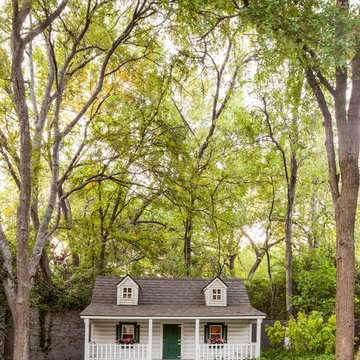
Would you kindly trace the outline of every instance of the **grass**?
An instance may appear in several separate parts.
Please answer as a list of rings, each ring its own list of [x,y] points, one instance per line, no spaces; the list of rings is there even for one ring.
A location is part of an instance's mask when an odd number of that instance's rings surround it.
[[[288,351],[283,349],[265,349],[261,351],[261,356],[259,360],[335,360],[335,355],[333,354],[325,354],[309,353],[297,354],[292,351]]]

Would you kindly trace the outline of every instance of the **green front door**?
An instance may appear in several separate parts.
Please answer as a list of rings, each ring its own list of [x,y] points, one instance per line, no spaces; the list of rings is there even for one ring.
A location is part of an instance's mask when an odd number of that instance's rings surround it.
[[[181,359],[181,327],[176,324],[163,324],[163,359]]]

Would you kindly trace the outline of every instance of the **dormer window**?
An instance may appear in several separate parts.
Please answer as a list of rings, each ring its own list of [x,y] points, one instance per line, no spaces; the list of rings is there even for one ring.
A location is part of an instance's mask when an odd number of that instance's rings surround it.
[[[118,283],[117,288],[117,305],[137,305],[138,303],[139,291],[140,287],[137,283],[131,276],[127,275]]]
[[[221,300],[221,289],[213,289],[212,294],[213,294],[212,297],[213,300]]]
[[[206,307],[207,306],[227,306],[227,284],[218,277],[216,277],[206,285],[203,289],[205,300]]]
[[[126,287],[124,288],[123,289],[123,299],[131,299],[132,297],[132,288],[128,288]]]

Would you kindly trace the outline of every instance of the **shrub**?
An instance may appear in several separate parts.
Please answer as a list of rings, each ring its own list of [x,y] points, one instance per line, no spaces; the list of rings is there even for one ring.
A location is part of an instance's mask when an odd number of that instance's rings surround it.
[[[335,355],[333,354],[321,354],[311,353],[301,354],[297,354],[292,351],[289,351],[285,349],[265,349],[267,350],[262,350],[261,355],[261,357],[257,360],[335,360]]]
[[[295,293],[293,299],[293,306],[309,314],[312,311],[320,311],[324,316],[329,317],[334,312],[335,308],[336,278],[336,273],[335,262],[331,255],[324,248],[322,252],[320,249],[313,249],[303,256],[300,260],[295,262],[296,264],[294,271],[295,283]]]
[[[307,317],[304,313],[300,312],[297,319],[291,318],[286,326],[282,326],[279,322],[275,322],[274,327],[267,327],[267,331],[270,343],[273,345],[280,344],[284,344],[285,338],[287,338],[287,348],[298,354],[307,352],[331,354],[334,353],[335,347],[335,332],[336,328],[335,315],[332,315],[326,323],[320,313],[313,311]]]

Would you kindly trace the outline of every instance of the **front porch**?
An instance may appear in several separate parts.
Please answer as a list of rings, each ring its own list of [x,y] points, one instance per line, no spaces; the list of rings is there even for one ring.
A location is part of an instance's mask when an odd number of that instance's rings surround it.
[[[97,343],[89,343],[89,360],[140,360],[149,359],[148,354],[150,353],[148,344],[121,345],[117,344]],[[238,344],[228,344],[218,345],[199,344],[199,351],[198,356],[193,359],[201,360],[240,360],[256,358],[260,355],[257,355],[256,343]]]
[[[136,323],[140,330],[138,342],[134,344],[115,344],[115,328],[118,320],[103,319],[99,320],[93,319],[85,319],[85,360],[154,360],[171,359],[194,360],[235,360],[254,359],[260,357],[260,332],[262,319],[243,319],[226,318],[221,319],[205,318],[190,319],[182,318],[165,319],[153,318],[147,319],[121,318],[121,323]],[[213,323],[222,324],[226,331],[226,344],[209,344],[205,341],[208,335],[205,330]],[[171,329],[178,333],[178,337],[173,338],[174,347],[169,352],[167,331]],[[252,338],[252,326],[256,322],[256,343]],[[104,336],[110,332],[112,336]]]

